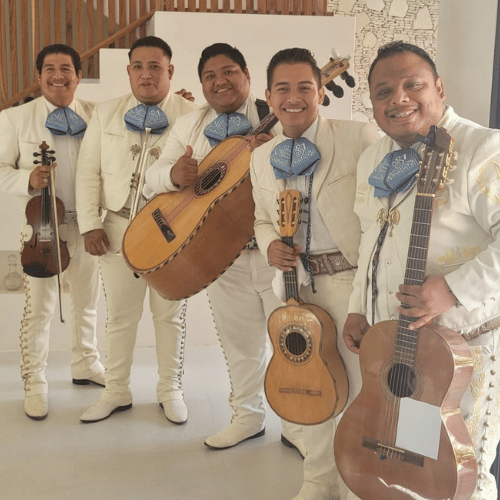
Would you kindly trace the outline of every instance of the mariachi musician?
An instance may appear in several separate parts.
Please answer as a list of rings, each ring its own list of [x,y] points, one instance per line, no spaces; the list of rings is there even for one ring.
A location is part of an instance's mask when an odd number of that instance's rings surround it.
[[[261,436],[265,433],[263,387],[266,364],[266,323],[268,315],[280,305],[271,289],[272,271],[252,241],[243,251],[233,264],[207,289],[219,337],[227,361],[231,386],[230,404],[233,410],[233,415],[230,425],[206,439],[205,444],[212,449],[225,449],[236,445],[245,440]],[[198,164],[219,144],[227,137],[233,135],[246,135],[269,111],[267,105],[250,93],[250,75],[244,58],[239,50],[225,43],[217,43],[204,49],[199,62],[198,73],[207,104],[195,112],[178,120],[170,135],[161,157],[146,173],[146,189],[158,193],[179,190],[194,183],[197,179]],[[300,427],[283,422],[282,441],[289,446],[296,447],[304,456]],[[262,134],[253,139],[252,148],[270,139],[270,135]]]
[[[498,285],[500,278],[500,193],[499,189],[500,135],[498,130],[485,128],[457,115],[451,106],[445,104],[445,87],[434,62],[426,51],[419,47],[402,41],[396,41],[380,47],[368,75],[374,117],[380,127],[387,135],[363,154],[358,164],[357,194],[355,208],[363,229],[358,270],[349,304],[349,314],[344,331],[344,339],[352,352],[359,352],[359,344],[369,325],[397,317],[398,312],[417,319],[408,327],[417,329],[431,321],[461,334],[472,350],[474,371],[471,382],[461,401],[461,410],[475,449],[478,468],[476,487],[470,500],[488,500],[497,498],[497,483],[491,471],[499,439],[500,403],[498,359],[500,355],[500,298]],[[428,134],[431,126],[444,127],[454,140],[454,150],[459,154],[451,162],[452,167],[448,174],[450,181],[437,193],[430,234],[426,276],[423,285],[404,284],[405,267],[416,194],[416,183],[411,181],[418,168],[408,169],[409,162],[388,162],[390,152],[411,146],[419,141],[415,136]],[[390,176],[394,181],[384,190],[376,179],[386,164],[388,173],[379,177],[384,183]],[[393,221],[386,216],[386,224],[377,217],[383,208],[399,215]],[[392,226],[384,238],[383,227]]]
[[[132,394],[129,386],[131,366],[139,321],[142,315],[147,285],[144,280],[136,278],[127,266],[120,252],[122,239],[129,222],[130,208],[134,205],[136,190],[131,190],[131,181],[142,148],[163,148],[171,128],[178,117],[195,109],[196,105],[180,95],[170,92],[170,82],[174,69],[171,63],[172,52],[170,46],[159,37],[149,36],[135,41],[129,52],[130,63],[127,67],[132,93],[97,105],[93,114],[79,159],[76,182],[78,219],[88,253],[98,256],[105,291],[108,314],[106,332],[107,360],[105,389],[100,400],[81,415],[81,422],[96,422],[109,417],[112,413],[129,409],[132,405]],[[185,337],[185,301],[166,301],[150,288],[150,307],[153,316],[160,379],[157,388],[158,401],[170,422],[181,424],[187,420],[187,409],[183,399],[182,383],[184,341]],[[105,220],[101,221],[101,209],[107,209]],[[145,128],[150,130],[149,139],[145,141]]]
[[[273,56],[268,67],[266,97],[283,127],[284,132],[253,152],[250,168],[255,204],[255,231],[260,250],[271,265],[282,271],[290,271],[299,264],[301,251],[312,280],[298,292],[305,302],[319,306],[330,314],[336,326],[338,347],[346,366],[350,400],[360,387],[359,362],[347,349],[339,337],[347,314],[347,307],[357,258],[360,229],[352,208],[355,195],[356,161],[364,150],[379,138],[376,128],[370,124],[348,121],[323,119],[319,114],[319,107],[323,100],[325,91],[321,84],[321,72],[308,49],[294,48],[280,51]],[[303,426],[303,437],[307,453],[304,462],[304,480],[299,493],[293,500],[330,500],[342,498],[334,459],[333,442],[336,423],[333,418],[319,424]],[[276,214],[278,194],[285,189],[294,189],[301,192],[305,211],[310,216],[305,217],[294,240],[297,244],[292,249],[281,240]]]
[[[23,209],[32,196],[40,196],[40,190],[49,184],[51,166],[34,165],[34,153],[38,151],[41,143],[45,141],[55,153],[57,159],[56,192],[66,208],[60,234],[67,242],[70,258],[65,277],[69,285],[71,305],[70,316],[71,343],[73,356],[71,370],[74,384],[85,385],[91,383],[104,386],[104,368],[100,362],[96,339],[96,310],[99,293],[99,276],[97,260],[86,253],[76,220],[74,187],[77,158],[85,129],[93,108],[93,104],[73,98],[82,76],[80,58],[77,52],[69,46],[57,44],[45,47],[38,55],[36,60],[37,78],[43,96],[26,104],[3,111],[0,115],[0,181],[4,190],[18,195]],[[41,278],[24,275],[26,302],[20,332],[21,353],[21,372],[25,393],[24,408],[27,415],[36,420],[46,418],[48,411],[48,387],[45,375],[49,345],[50,324],[57,304],[57,277]]]

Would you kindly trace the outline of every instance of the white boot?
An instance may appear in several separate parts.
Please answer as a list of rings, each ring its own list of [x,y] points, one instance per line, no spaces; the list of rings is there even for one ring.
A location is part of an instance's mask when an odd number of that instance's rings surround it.
[[[37,394],[39,395],[25,396],[24,403],[24,410],[27,416],[35,420],[42,420],[47,417],[48,411],[48,399],[46,394]]]
[[[120,406],[108,402],[101,399],[95,404],[84,412],[80,418],[81,423],[92,423],[104,420],[111,416],[113,413],[127,410],[131,408],[132,404]]]
[[[287,447],[296,449],[300,454],[304,459],[306,455],[306,449],[303,438],[303,426],[297,424],[291,423],[281,418],[282,425],[281,442]]]
[[[234,420],[229,426],[220,431],[216,434],[207,438],[205,442],[205,445],[213,449],[226,449],[235,446],[241,442],[263,436],[265,433],[265,428],[254,428],[243,425]]]
[[[181,398],[176,398],[170,399],[160,403],[161,408],[163,409],[166,417],[170,422],[177,424],[182,424],[186,422],[188,417],[188,410],[181,395]]]

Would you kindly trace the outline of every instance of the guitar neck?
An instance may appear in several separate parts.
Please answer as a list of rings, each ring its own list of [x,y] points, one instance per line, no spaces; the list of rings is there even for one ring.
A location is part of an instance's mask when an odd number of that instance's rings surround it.
[[[268,134],[278,121],[278,119],[275,114],[272,112],[262,119],[262,121],[247,135],[256,136],[260,134]]]
[[[284,275],[285,291],[286,302],[292,298],[299,302],[299,298],[296,267],[295,267],[290,271],[284,271]],[[291,248],[294,248],[293,237],[282,237],[282,241]]]
[[[430,195],[421,193],[417,193],[415,202],[409,247],[408,252],[404,284],[411,285],[422,285],[425,278],[433,207],[434,195]],[[418,336],[418,330],[409,330],[408,326],[418,318],[414,318],[400,313],[396,338],[395,357],[399,362],[409,365],[413,365],[415,359]],[[402,307],[408,307],[407,304],[402,303]]]

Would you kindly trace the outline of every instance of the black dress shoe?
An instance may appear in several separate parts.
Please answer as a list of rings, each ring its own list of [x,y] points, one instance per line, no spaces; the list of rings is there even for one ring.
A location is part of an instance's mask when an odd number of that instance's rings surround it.
[[[85,385],[94,384],[101,387],[105,387],[105,384],[97,380],[93,380],[92,378],[88,379],[77,379],[73,378],[72,381],[73,384],[78,385]]]

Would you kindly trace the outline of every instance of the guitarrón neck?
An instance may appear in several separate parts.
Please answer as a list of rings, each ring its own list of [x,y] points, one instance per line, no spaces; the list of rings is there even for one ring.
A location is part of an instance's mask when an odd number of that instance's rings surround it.
[[[278,119],[275,114],[271,112],[265,117],[262,120],[248,135],[255,136],[262,134],[268,134],[278,121]]]
[[[299,299],[297,277],[296,267],[295,267],[290,271],[284,271],[285,294],[287,303],[293,297],[298,303]],[[282,237],[282,241],[287,245],[292,248],[294,248],[293,237]]]
[[[404,284],[411,285],[422,285],[425,278],[432,214],[434,195],[417,193],[415,203],[405,275]],[[418,330],[409,330],[407,327],[417,319],[406,315],[400,314],[396,338],[395,355],[396,361],[404,364],[413,366],[415,359],[418,336]],[[407,304],[402,303],[402,307],[408,307]]]

